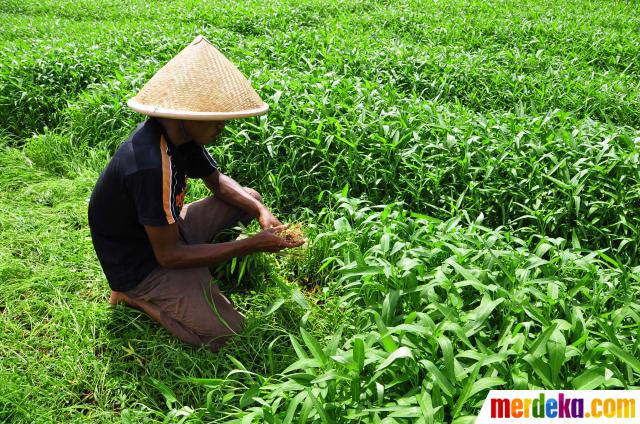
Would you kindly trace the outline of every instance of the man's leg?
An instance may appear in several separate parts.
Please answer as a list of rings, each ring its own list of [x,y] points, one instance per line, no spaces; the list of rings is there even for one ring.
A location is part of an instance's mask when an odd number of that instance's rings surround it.
[[[110,305],[115,305],[119,303],[124,303],[131,307],[139,310],[145,313],[168,330],[174,336],[186,343],[194,346],[198,346],[202,344],[200,337],[192,331],[181,324],[177,321],[171,318],[156,305],[150,302],[142,300],[138,298],[134,298],[123,292],[117,292],[113,291],[109,300]]]
[[[132,290],[122,294],[130,306],[143,310],[175,336],[186,343],[195,346],[205,345],[215,351],[243,328],[244,317],[236,311],[228,300],[211,281],[211,277],[207,268],[199,268],[173,269],[157,268],[140,284]]]
[[[254,218],[251,215],[223,201],[212,196],[210,196],[184,206],[181,212],[179,221],[181,238],[188,244],[194,244],[211,243],[216,235],[235,226],[239,223],[246,225]],[[260,201],[263,200],[257,191],[247,187],[243,188],[253,197]],[[234,237],[227,237],[227,240]]]
[[[229,300],[221,293],[216,285],[210,283],[211,277],[207,268],[195,268],[170,270],[159,267],[138,286],[127,293],[112,292],[110,303],[114,304],[123,302],[146,313],[162,325],[172,334],[186,343],[196,346],[205,344],[215,351],[242,328],[245,318],[235,310]],[[208,197],[201,200],[185,205],[181,212],[179,223],[181,239],[187,244],[208,243],[218,234],[240,223],[247,226],[252,218],[249,214],[213,197]],[[244,187],[254,197],[261,202],[261,195],[255,190]]]

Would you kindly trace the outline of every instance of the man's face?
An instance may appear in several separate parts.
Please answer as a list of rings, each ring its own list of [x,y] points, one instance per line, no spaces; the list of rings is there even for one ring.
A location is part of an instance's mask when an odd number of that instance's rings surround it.
[[[188,121],[184,124],[189,135],[200,145],[206,145],[212,143],[224,129],[226,122],[224,121]]]

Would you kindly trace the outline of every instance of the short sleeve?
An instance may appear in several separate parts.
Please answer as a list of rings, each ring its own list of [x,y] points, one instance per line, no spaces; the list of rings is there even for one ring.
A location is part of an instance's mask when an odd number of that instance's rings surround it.
[[[166,182],[161,169],[145,169],[134,173],[126,177],[125,181],[125,185],[135,205],[139,223],[143,225],[154,226],[161,226],[171,224],[177,221],[178,217],[171,201],[170,184],[170,179]]]
[[[205,178],[215,171],[218,167],[215,161],[208,152],[205,147],[192,141],[181,146],[182,153],[186,156],[187,160],[186,173],[189,178]]]

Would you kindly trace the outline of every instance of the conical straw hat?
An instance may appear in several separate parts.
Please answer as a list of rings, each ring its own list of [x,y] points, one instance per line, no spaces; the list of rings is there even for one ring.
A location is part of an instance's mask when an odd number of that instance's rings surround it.
[[[198,36],[193,42],[179,53],[155,74],[142,88],[139,93],[127,102],[129,107],[142,114],[161,117],[191,120],[223,120],[261,115],[267,112],[269,106],[262,101],[249,82],[236,67],[203,36]]]

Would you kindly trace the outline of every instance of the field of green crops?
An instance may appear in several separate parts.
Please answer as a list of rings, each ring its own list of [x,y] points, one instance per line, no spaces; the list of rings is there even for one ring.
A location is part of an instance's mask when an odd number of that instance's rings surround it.
[[[447,0],[352,1],[342,0],[216,1],[0,0],[0,423],[68,422],[471,423],[490,389],[640,389],[640,21],[637,1]],[[143,118],[124,104],[151,76],[199,34],[206,36],[247,76],[271,109],[267,116],[229,122],[225,133],[210,150],[223,171],[244,185],[256,188],[282,221],[305,223],[309,247],[293,255],[255,255],[217,267],[215,278],[249,320],[247,328],[217,354],[183,345],[142,313],[125,307],[107,308],[108,286],[92,247],[86,216],[89,194],[112,153]],[[208,195],[204,185],[194,180],[187,201]]]

